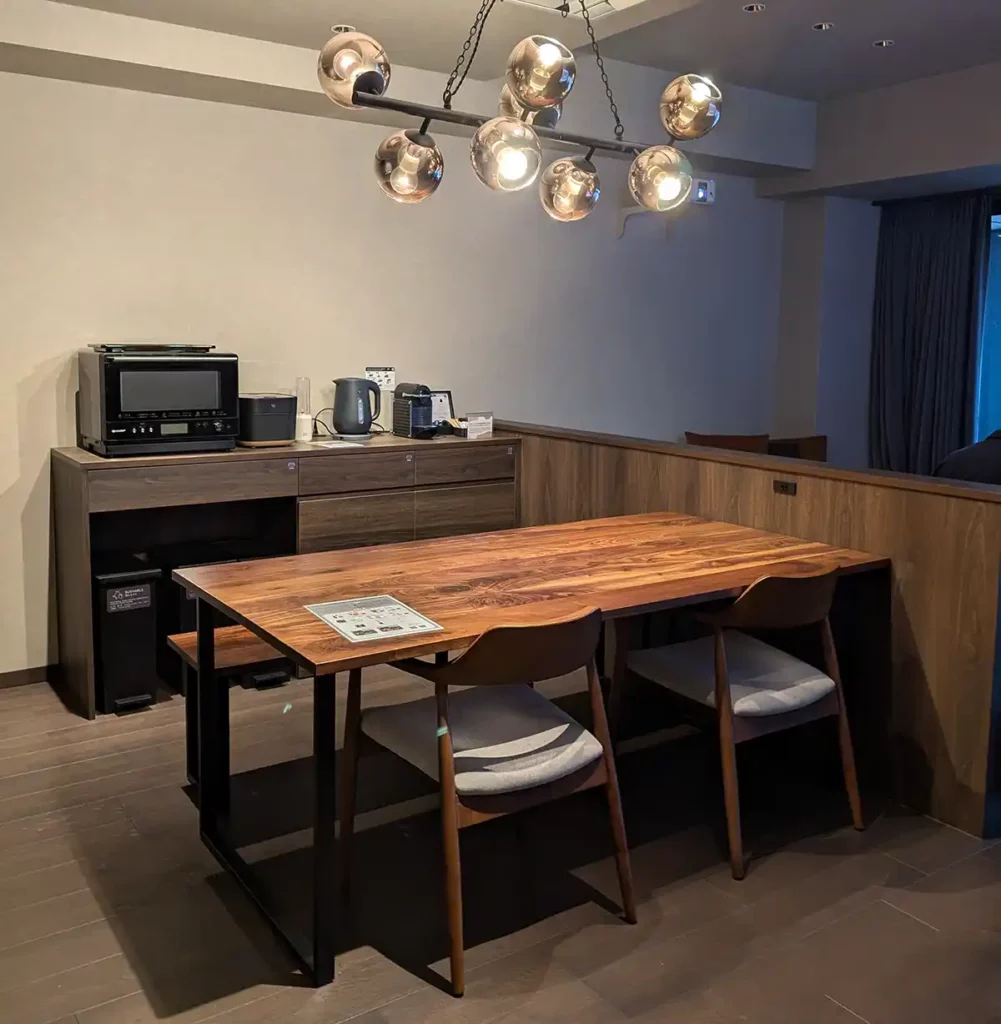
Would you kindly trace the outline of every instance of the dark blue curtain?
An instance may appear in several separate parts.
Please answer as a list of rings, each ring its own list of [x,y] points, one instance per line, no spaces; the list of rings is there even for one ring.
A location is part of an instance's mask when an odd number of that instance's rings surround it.
[[[976,368],[986,285],[990,230],[990,196],[985,193],[930,198],[891,204],[883,209],[879,243],[871,360],[869,458],[873,468],[930,475],[947,454],[971,443],[976,389]]]

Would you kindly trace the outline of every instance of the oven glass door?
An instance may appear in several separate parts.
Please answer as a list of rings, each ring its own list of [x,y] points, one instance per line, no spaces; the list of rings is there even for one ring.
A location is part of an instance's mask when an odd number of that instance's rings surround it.
[[[106,386],[108,420],[126,421],[154,417],[175,417],[204,416],[233,417],[238,413],[237,362],[207,359],[167,361],[144,358],[132,359],[118,357],[108,364]]]

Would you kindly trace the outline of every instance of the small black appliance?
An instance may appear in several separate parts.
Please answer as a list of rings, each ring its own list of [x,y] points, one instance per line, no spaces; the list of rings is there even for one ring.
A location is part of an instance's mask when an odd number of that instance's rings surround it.
[[[296,396],[273,394],[252,394],[239,396],[239,412],[240,432],[238,444],[244,447],[263,447],[289,445],[295,441],[297,403]]]
[[[81,446],[102,456],[148,455],[233,449],[239,433],[238,362],[237,355],[213,352],[213,346],[106,344],[93,346],[79,353],[78,432]]]
[[[157,682],[157,584],[162,571],[134,555],[108,562],[94,577],[97,672],[97,707],[106,714],[144,707],[155,702]]]
[[[398,436],[419,439],[428,439],[434,437],[437,431],[436,425],[432,421],[432,397],[430,389],[426,385],[411,383],[402,383],[397,386],[394,392],[393,423],[393,433]]]

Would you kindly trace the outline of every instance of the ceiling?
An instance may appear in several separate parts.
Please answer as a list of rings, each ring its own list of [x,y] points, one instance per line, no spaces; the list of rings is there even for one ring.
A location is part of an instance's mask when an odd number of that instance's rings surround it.
[[[334,24],[349,24],[379,39],[392,60],[400,64],[445,73],[451,71],[480,6],[480,0],[265,0],[55,0],[72,5],[319,50]],[[519,39],[536,32],[556,36],[574,49],[588,41],[581,17],[564,18],[548,6],[555,7],[560,0],[533,0],[529,3],[499,0],[489,19],[477,56],[474,78],[489,80],[502,77],[507,56]],[[629,28],[647,19],[670,13],[703,0],[610,0],[622,10],[596,18],[595,26],[601,36],[600,25]],[[572,0],[576,11],[580,0]]]
[[[744,13],[742,0],[611,0],[626,9],[607,14],[595,22],[603,52],[610,57],[672,71],[697,70],[723,81],[816,101],[1001,59],[1001,0],[764,0],[767,10],[754,16]],[[450,72],[480,3],[475,0],[241,0],[57,0],[63,2],[145,18],[318,49],[334,23],[351,24],[377,37],[397,63],[443,72]],[[580,18],[563,19],[556,12],[503,0],[494,9],[480,47],[474,78],[499,78],[507,55],[517,40],[535,31],[555,35],[574,48],[587,42]],[[888,49],[874,49],[873,40],[892,37],[897,45]],[[816,32],[811,26],[823,20],[835,23],[832,31]]]
[[[741,9],[748,0],[707,0],[695,6],[605,40],[601,49],[611,57],[670,70],[698,70],[726,82],[816,101],[1001,60],[1001,0],[764,0],[766,11],[751,16]],[[871,43],[885,37],[896,41],[891,49],[876,49]],[[813,31],[813,23],[834,22],[832,31]]]

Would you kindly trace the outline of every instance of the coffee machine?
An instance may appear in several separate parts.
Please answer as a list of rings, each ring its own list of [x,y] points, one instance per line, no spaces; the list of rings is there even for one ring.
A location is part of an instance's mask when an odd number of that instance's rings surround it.
[[[432,421],[432,399],[430,389],[425,385],[413,383],[402,383],[397,386],[394,393],[393,420],[393,433],[402,437],[421,439],[428,439],[436,436],[437,430]]]

